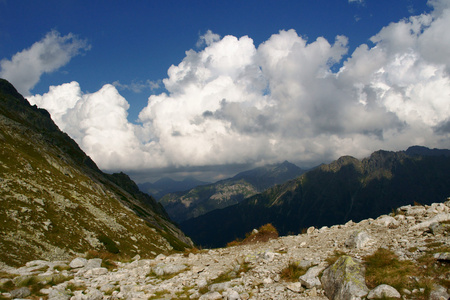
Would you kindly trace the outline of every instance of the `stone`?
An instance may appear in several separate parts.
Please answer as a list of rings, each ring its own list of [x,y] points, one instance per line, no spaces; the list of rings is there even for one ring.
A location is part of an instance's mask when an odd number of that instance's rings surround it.
[[[321,279],[322,285],[328,298],[336,300],[345,300],[350,299],[357,300],[362,299],[368,294],[369,290],[365,283],[365,270],[363,265],[358,261],[347,255],[343,255],[332,265],[325,270]]]
[[[320,273],[321,272],[325,269],[324,267],[316,266],[308,269],[308,271],[303,275],[299,277],[299,280],[302,285],[309,289],[316,287],[318,288],[322,286],[322,285],[318,277]]]
[[[96,268],[100,268],[102,263],[102,259],[100,258],[92,258],[94,259],[89,259],[86,264],[85,267],[87,270]]]
[[[63,291],[56,289],[52,289],[49,294],[48,296],[48,300],[68,300],[70,299],[70,295],[69,295],[64,291]]]
[[[80,268],[84,267],[87,263],[87,260],[85,258],[81,258],[77,257],[70,262],[69,266],[72,268]]]
[[[86,295],[85,294],[85,299],[88,300],[102,300],[103,298],[103,293],[96,289],[89,289]]]
[[[450,261],[450,252],[442,252],[440,253],[436,253],[434,254],[434,258],[441,261]]]
[[[223,298],[226,300],[240,300],[241,298],[238,292],[232,289],[227,289],[223,294]]]
[[[435,223],[430,224],[429,228],[430,232],[434,235],[444,234],[449,232],[450,230],[450,224],[441,223],[437,222],[433,222]]]
[[[217,300],[222,299],[222,295],[220,293],[216,292],[209,292],[207,293],[202,295],[199,299],[200,300]]]
[[[108,269],[107,269],[103,267],[98,267],[100,268],[93,268],[86,271],[83,275],[83,276],[87,278],[92,277],[94,277],[106,274],[108,273]]]
[[[450,294],[448,293],[446,288],[440,285],[436,284],[434,284],[430,293],[430,300],[447,300],[450,298]]]
[[[294,292],[299,293],[303,291],[304,291],[304,289],[301,284],[300,282],[293,282],[295,283],[291,283],[286,286],[286,288]]]
[[[200,288],[202,288],[206,286],[207,286],[208,283],[207,282],[205,278],[201,278],[196,281],[196,285]]]
[[[363,231],[356,230],[351,234],[347,240],[346,239],[345,245],[350,248],[356,248],[358,249],[366,247],[372,240],[372,239],[367,232]]]
[[[314,233],[315,229],[315,227],[313,226],[309,227],[307,230],[307,234],[309,235]]]
[[[26,287],[20,287],[22,288],[15,289],[10,292],[11,298],[23,298],[28,297],[31,293],[31,291]]]
[[[427,220],[413,226],[408,229],[411,231],[423,229],[428,228],[432,223],[436,223],[450,221],[450,213],[440,213],[430,219]]]
[[[398,226],[399,224],[399,223],[394,217],[385,215],[376,219],[375,223],[382,226],[389,227],[394,226]]]
[[[367,299],[375,299],[394,298],[401,298],[401,294],[394,288],[391,286],[385,284],[381,284],[370,291],[367,297]]]

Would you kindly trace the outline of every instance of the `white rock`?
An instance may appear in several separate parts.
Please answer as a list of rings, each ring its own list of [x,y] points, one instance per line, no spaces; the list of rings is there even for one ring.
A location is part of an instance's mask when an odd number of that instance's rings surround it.
[[[373,239],[371,238],[367,232],[356,230],[358,231],[354,231],[346,241],[345,244],[347,247],[354,248],[358,249],[366,247]]]
[[[223,298],[226,300],[240,300],[241,298],[238,292],[232,289],[227,289],[223,294]]]
[[[85,294],[85,299],[88,300],[102,300],[103,298],[103,293],[96,289],[90,289],[86,295]]]
[[[316,266],[308,269],[308,271],[303,275],[299,277],[299,280],[302,285],[309,289],[313,288],[314,287],[321,287],[321,283],[318,277],[318,275],[326,268],[318,266]]]
[[[200,297],[199,300],[217,300],[222,299],[222,295],[220,293],[216,292],[208,292]]]
[[[87,260],[85,258],[81,258],[77,257],[70,262],[69,266],[72,268],[80,268],[84,267],[87,263]]]
[[[396,289],[391,286],[385,284],[381,284],[369,292],[369,293],[367,297],[369,299],[373,299],[392,298],[401,298],[400,294]]]
[[[391,216],[383,215],[375,220],[375,224],[377,224],[383,226],[388,227],[392,225],[394,226],[398,226],[399,224],[399,223],[395,218]]]
[[[304,291],[304,290],[300,282],[293,282],[295,283],[291,283],[286,286],[286,288],[294,292],[299,293],[303,291]]]
[[[208,283],[207,282],[205,278],[200,278],[196,281],[196,285],[200,288],[204,288],[203,287],[207,286]]]
[[[431,218],[418,224],[411,227],[410,228],[409,230],[411,231],[428,228],[432,223],[439,222],[437,223],[441,222],[450,221],[450,213],[441,213]]]

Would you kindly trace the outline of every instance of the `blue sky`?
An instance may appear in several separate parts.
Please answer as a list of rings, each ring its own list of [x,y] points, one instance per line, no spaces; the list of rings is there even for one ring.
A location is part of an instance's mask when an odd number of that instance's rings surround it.
[[[378,149],[399,150],[414,144],[436,147],[449,147],[448,64],[448,0],[423,1],[403,0],[324,1],[21,1],[2,0],[0,4],[0,75],[11,81],[31,102],[49,110],[58,126],[70,134],[105,171],[125,170],[139,181],[164,175],[175,177],[189,175],[216,180],[251,166],[288,160],[308,167],[346,154],[363,157]],[[428,91],[435,93],[433,99],[422,96]]]
[[[53,73],[43,75],[31,92],[41,94],[47,92],[50,85],[57,85],[75,80],[82,86],[83,91],[95,92],[105,84],[118,81],[123,84],[144,83],[148,80],[156,82],[167,77],[167,70],[173,64],[178,64],[185,56],[185,51],[196,48],[197,39],[208,30],[223,36],[228,35],[239,37],[247,35],[258,45],[280,30],[294,29],[301,35],[313,41],[321,35],[331,42],[338,35],[348,36],[350,51],[361,44],[369,42],[369,38],[374,35],[384,26],[409,16],[413,13],[421,13],[432,9],[423,1],[401,0],[396,1],[378,0],[349,2],[345,0],[339,1],[320,0],[302,1],[152,1],[6,1],[0,4],[0,58],[10,58],[17,52],[29,47],[53,29],[64,35],[72,33],[87,41],[91,48],[82,55],[73,58],[70,63]],[[148,88],[139,93],[123,89],[119,90],[130,103],[129,117],[130,121],[135,121],[139,112],[146,104],[149,93],[157,93],[161,91]]]

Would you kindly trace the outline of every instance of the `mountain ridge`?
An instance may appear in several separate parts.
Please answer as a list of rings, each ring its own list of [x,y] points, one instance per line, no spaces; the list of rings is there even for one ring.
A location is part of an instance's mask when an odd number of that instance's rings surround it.
[[[419,155],[409,156],[403,151],[396,152],[380,150],[361,160],[346,155],[328,164],[320,166],[284,184],[273,187],[262,193],[252,196],[238,204],[223,209],[212,211],[204,215],[180,223],[180,227],[197,243],[205,247],[219,247],[237,238],[242,238],[245,233],[266,223],[272,223],[282,234],[297,233],[310,226],[328,226],[352,220],[356,221],[385,213],[396,207],[417,202],[427,204],[433,199],[445,199],[450,193],[450,177],[448,173],[450,166],[450,157],[439,155]]]
[[[224,179],[212,184],[199,186],[190,190],[167,194],[160,201],[167,211],[171,218],[178,222],[202,215],[210,211],[226,207],[240,202],[249,197],[270,187],[301,175],[306,171],[291,163],[284,161],[283,163],[267,165],[242,172],[230,178]]]
[[[148,182],[138,184],[139,189],[144,192],[150,194],[158,200],[167,194],[170,193],[185,191],[196,187],[197,186],[210,184],[210,182],[206,182],[198,180],[193,177],[187,177],[180,181],[174,180],[168,177],[164,177],[152,183]]]
[[[67,134],[61,132],[51,119],[48,112],[31,105],[5,79],[0,79],[0,200],[2,207],[0,214],[0,231],[2,242],[0,246],[0,263],[16,265],[30,259],[67,258],[74,254],[91,250],[108,251],[108,246],[126,256],[143,255],[150,256],[191,247],[192,243],[170,219],[163,208],[151,197],[139,191],[133,181],[125,174],[104,174]]]

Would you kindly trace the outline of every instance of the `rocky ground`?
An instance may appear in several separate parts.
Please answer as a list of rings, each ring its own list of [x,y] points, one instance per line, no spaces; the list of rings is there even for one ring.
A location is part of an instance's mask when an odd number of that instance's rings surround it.
[[[153,259],[144,259],[137,256],[127,262],[110,262],[99,258],[87,259],[79,256],[70,261],[33,261],[20,268],[2,268],[0,275],[1,298],[66,299],[255,299],[366,299],[373,299],[387,297],[409,299],[448,299],[450,278],[449,259],[450,239],[448,233],[448,224],[450,220],[450,200],[444,203],[436,203],[429,206],[403,206],[394,213],[355,223],[351,221],[345,224],[317,229],[311,227],[302,235],[280,237],[267,242],[216,249],[206,249],[167,256],[160,255]],[[402,261],[411,261],[416,265],[422,264],[420,258],[427,254],[434,260],[430,266],[439,266],[440,273],[438,277],[429,278],[406,275],[404,280],[416,280],[417,288],[397,290],[389,286],[383,286],[371,289],[355,278],[364,274],[363,260],[381,248],[389,249]],[[309,271],[298,278],[284,278],[285,271],[291,264]],[[347,272],[339,280],[340,268],[350,260],[350,269],[358,271],[359,275],[353,275]],[[334,265],[330,258],[345,254]]]

